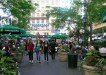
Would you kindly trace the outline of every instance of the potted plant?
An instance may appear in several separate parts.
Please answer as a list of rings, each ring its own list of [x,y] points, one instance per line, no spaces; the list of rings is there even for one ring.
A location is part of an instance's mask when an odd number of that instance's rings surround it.
[[[60,50],[58,54],[59,58],[60,61],[65,62],[66,62],[68,58],[67,55],[68,51],[69,53],[69,49],[68,45],[62,45],[60,48]]]
[[[0,75],[16,75],[18,70],[17,71],[17,66],[15,61],[13,60],[13,56],[8,56],[4,55],[7,53],[3,50],[0,50]]]
[[[99,51],[95,50],[92,50],[88,51],[88,52],[85,57],[83,61],[83,67],[85,74],[86,75],[105,75],[106,73],[105,74],[106,70],[106,59],[105,58],[101,58]]]
[[[25,52],[24,46],[21,46],[17,48],[17,60],[20,64],[22,62],[23,56]]]

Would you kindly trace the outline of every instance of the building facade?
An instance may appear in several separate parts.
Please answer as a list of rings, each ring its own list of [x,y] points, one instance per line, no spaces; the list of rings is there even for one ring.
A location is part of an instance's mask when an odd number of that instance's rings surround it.
[[[46,17],[45,12],[46,14],[46,11],[50,9],[48,6],[53,7],[64,7],[68,8],[70,5],[70,0],[31,0],[31,1],[34,5],[35,3],[38,4],[37,9],[31,14],[30,27],[30,33],[36,35],[36,34],[45,35],[51,35],[55,32],[53,26],[52,28],[51,23],[52,19]]]

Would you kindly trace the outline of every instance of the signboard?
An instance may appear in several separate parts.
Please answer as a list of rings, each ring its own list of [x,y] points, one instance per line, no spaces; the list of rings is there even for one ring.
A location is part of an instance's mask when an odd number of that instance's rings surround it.
[[[50,25],[48,24],[32,24],[32,26],[37,27],[46,27]]]

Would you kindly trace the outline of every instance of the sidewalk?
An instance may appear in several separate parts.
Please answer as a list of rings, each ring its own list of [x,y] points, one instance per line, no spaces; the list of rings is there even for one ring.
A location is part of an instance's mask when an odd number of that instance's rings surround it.
[[[42,55],[42,63],[39,63],[35,62],[35,60],[34,61],[34,63],[32,64],[28,62],[28,56],[26,56],[23,58],[23,62],[20,66],[20,71],[21,75],[84,75],[82,70],[77,68],[78,69],[69,69],[67,63],[68,62],[59,62],[58,57],[56,57],[56,60],[51,60],[51,56],[49,62],[47,63],[48,62],[44,62],[43,57]],[[35,55],[36,56],[34,53],[34,60],[35,59]]]

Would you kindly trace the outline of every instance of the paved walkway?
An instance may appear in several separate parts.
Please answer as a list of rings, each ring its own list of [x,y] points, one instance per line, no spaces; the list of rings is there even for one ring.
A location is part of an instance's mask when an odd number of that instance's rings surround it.
[[[47,63],[48,62],[44,62],[43,58],[43,54],[42,56],[42,63],[39,63],[35,62],[35,60],[34,61],[34,63],[32,64],[28,62],[28,56],[26,56],[23,58],[23,62],[20,66],[20,71],[21,75],[84,75],[82,70],[78,68],[74,69],[69,69],[67,63],[68,62],[60,62],[58,59],[58,57],[56,57],[56,60],[51,60],[49,57],[49,62]],[[37,59],[35,57],[35,53],[34,55],[34,59],[35,59]]]

